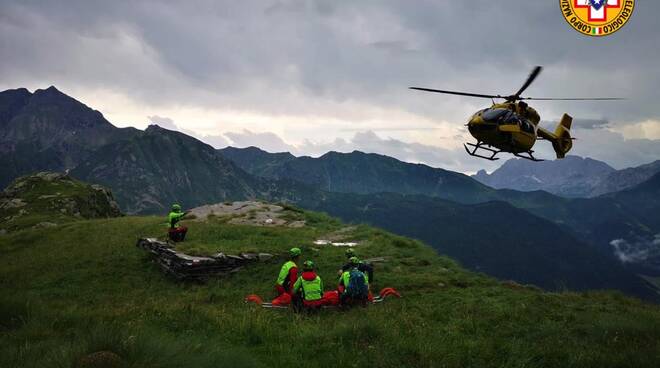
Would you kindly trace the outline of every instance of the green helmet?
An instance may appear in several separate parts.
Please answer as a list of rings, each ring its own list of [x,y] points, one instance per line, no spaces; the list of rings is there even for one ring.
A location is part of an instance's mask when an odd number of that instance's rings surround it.
[[[349,258],[349,263],[352,265],[358,265],[360,262],[358,258],[359,257],[353,256]]]
[[[355,256],[355,251],[351,248],[347,248],[349,249],[346,249],[345,253],[346,257],[350,258],[351,257]]]
[[[172,207],[172,211],[177,211],[177,212],[181,210],[181,206],[178,204],[173,204]]]
[[[306,270],[313,270],[315,267],[314,262],[310,260],[306,260],[303,264],[303,269]]]
[[[302,253],[300,248],[294,247],[295,248],[291,248],[289,252],[291,258],[293,258],[301,255],[301,253]]]

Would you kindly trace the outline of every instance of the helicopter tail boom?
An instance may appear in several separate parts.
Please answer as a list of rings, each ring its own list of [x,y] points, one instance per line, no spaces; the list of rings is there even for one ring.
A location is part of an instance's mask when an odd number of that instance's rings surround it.
[[[572,117],[567,114],[564,114],[557,127],[555,131],[556,140],[552,142],[555,151],[558,158],[564,158],[566,153],[572,148],[572,141],[570,133],[570,130],[572,122]]]
[[[554,132],[554,133],[548,131],[541,128],[538,129],[538,134],[540,137],[550,141],[558,159],[564,158],[567,152],[569,152],[572,147],[572,138],[570,134],[570,130],[572,122],[572,117],[567,114],[564,114],[561,119]]]

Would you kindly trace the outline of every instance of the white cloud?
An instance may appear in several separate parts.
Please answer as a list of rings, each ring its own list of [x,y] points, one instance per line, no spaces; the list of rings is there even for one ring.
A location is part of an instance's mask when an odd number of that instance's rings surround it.
[[[207,135],[199,134],[194,131],[189,130],[181,127],[175,123],[173,119],[166,117],[162,117],[157,115],[153,115],[148,117],[150,124],[155,124],[163,128],[171,130],[176,130],[198,139],[212,146],[217,149],[227,147],[230,143],[221,135]]]
[[[149,116],[148,118],[150,122],[151,123],[155,124],[163,128],[171,130],[179,130],[179,128],[174,122],[171,118],[156,116],[158,115],[152,115],[154,116]]]
[[[224,135],[231,140],[233,146],[241,148],[252,146],[258,147],[269,152],[295,152],[295,147],[287,144],[278,136],[271,132],[256,133],[245,129],[240,132],[229,132]]]
[[[640,238],[630,241],[623,239],[615,239],[610,242],[610,244],[613,248],[615,254],[621,262],[628,263],[637,263],[645,261],[650,258],[660,258],[660,234],[656,234],[653,239],[644,239]]]
[[[628,139],[649,139],[660,140],[660,120],[649,120],[641,122],[615,126],[612,130],[620,133]]]
[[[203,136],[199,137],[199,139],[217,149],[224,148],[230,145],[229,141],[223,136],[221,135],[205,135],[207,136]]]

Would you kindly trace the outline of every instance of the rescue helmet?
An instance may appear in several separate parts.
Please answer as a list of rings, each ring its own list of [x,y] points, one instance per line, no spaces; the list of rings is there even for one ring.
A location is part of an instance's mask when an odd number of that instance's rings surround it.
[[[354,256],[353,256],[349,258],[349,263],[354,266],[357,266],[360,262],[358,257]]]
[[[302,253],[300,248],[294,247],[295,248],[291,248],[289,252],[291,258],[294,258],[301,255],[301,253]]]
[[[351,257],[355,256],[355,251],[351,248],[347,248],[349,249],[346,249],[345,253],[346,257],[350,258]]]
[[[173,204],[172,207],[172,211],[176,211],[175,212],[181,211],[181,206],[178,204]]]
[[[311,260],[306,260],[303,264],[303,269],[306,270],[313,270],[315,267],[314,262]]]

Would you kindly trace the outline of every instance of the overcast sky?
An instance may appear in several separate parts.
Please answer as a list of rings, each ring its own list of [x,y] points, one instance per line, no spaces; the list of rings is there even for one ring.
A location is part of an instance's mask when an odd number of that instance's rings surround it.
[[[195,135],[215,147],[256,145],[270,151],[286,151],[316,156],[331,150],[350,151],[355,149],[392,155],[400,159],[465,172],[494,168],[499,164],[466,156],[461,143],[472,140],[464,126],[471,112],[489,105],[491,101],[411,91],[409,85],[499,94],[514,93],[535,65],[543,65],[545,70],[525,94],[537,97],[624,97],[629,100],[613,102],[536,102],[544,126],[551,127],[564,111],[576,117],[572,134],[578,138],[572,153],[603,160],[618,168],[660,160],[660,31],[658,27],[659,1],[637,1],[634,14],[623,30],[605,38],[586,37],[571,29],[562,17],[557,0],[412,1],[283,1],[10,1],[0,0],[0,89],[24,87],[32,90],[52,85],[103,113],[114,125],[144,128],[151,122]],[[553,157],[548,142],[540,142],[536,150],[546,157]]]

